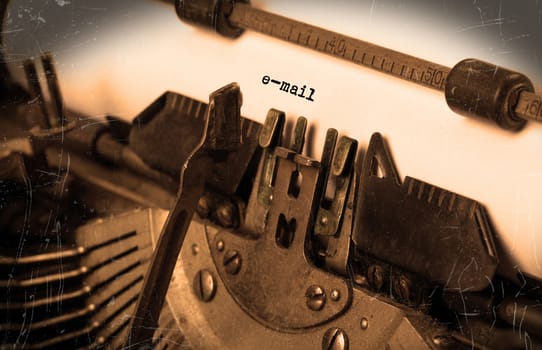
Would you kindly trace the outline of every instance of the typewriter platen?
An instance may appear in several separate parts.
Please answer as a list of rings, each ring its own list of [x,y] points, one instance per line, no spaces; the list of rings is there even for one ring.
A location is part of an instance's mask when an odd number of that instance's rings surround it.
[[[540,271],[536,264],[541,232],[535,217],[517,215],[530,223],[508,223],[517,206],[507,204],[503,219],[496,198],[505,193],[508,201],[521,200],[523,186],[488,199],[481,195],[476,175],[456,181],[426,175],[416,158],[431,157],[425,149],[439,146],[438,138],[462,135],[459,153],[483,140],[502,152],[507,141],[516,150],[518,140],[541,136],[536,124],[517,134],[494,130],[491,126],[457,119],[393,128],[393,118],[384,106],[378,119],[389,118],[389,124],[365,123],[361,106],[390,99],[352,101],[319,124],[332,127],[336,115],[345,113],[350,121],[341,131],[316,129],[312,114],[325,105],[341,104],[340,94],[328,92],[345,86],[346,75],[360,74],[359,86],[371,82],[376,90],[386,78],[353,66],[334,72],[334,88],[297,71],[300,48],[264,48],[260,55],[275,54],[270,61],[280,61],[288,51],[289,69],[274,69],[268,64],[246,66],[243,74],[231,65],[241,50],[225,51],[222,58],[215,52],[227,46],[242,46],[273,39],[247,33],[246,41],[231,41],[212,36],[177,21],[176,26],[199,38],[200,49],[222,63],[201,69],[215,78],[181,87],[187,93],[165,92],[147,96],[130,123],[109,114],[106,118],[89,117],[71,108],[70,96],[75,94],[52,55],[46,53],[8,67],[2,64],[2,151],[1,155],[2,295],[2,348],[187,348],[352,349],[541,348]],[[525,256],[509,258],[503,232],[515,225],[529,230],[531,264]],[[472,168],[447,175],[455,179],[470,173],[496,172],[493,162],[470,164],[468,154],[462,160]],[[308,51],[302,55],[310,69],[344,64]],[[520,155],[502,153],[500,161],[516,165],[529,160],[540,144],[535,142]],[[271,79],[305,88],[310,101],[272,87]],[[426,145],[412,156],[399,150],[412,133]],[[448,127],[450,123],[468,123],[454,131],[414,132],[426,125]],[[408,168],[400,163],[402,156],[415,164],[415,177],[397,175]],[[407,102],[392,109],[407,117],[413,108]],[[186,62],[212,59],[199,55],[195,44]],[[288,115],[303,114],[308,118],[287,119],[280,104],[289,105]],[[372,137],[354,139],[353,128],[366,130]],[[431,92],[422,92],[416,98],[431,105]],[[395,89],[415,89],[411,85],[393,82]],[[242,106],[246,106],[261,122],[252,121]],[[537,186],[526,200],[536,204]],[[433,112],[433,107],[422,106],[415,113]],[[145,278],[152,260],[156,272]],[[229,77],[241,84],[214,81]],[[457,153],[450,151],[447,161],[453,163]],[[170,238],[160,251],[161,236]],[[72,105],[86,110],[76,97]],[[168,291],[163,307],[157,300]],[[137,299],[144,289],[147,302]],[[228,71],[217,79],[216,69]],[[468,141],[471,130],[479,140]],[[138,315],[135,306],[146,305]],[[412,125],[423,120],[413,116]],[[536,173],[539,161],[530,169]]]

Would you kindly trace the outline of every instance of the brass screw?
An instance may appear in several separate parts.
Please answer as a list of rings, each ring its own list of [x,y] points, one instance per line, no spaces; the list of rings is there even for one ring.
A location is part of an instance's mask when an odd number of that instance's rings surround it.
[[[347,335],[343,329],[337,328],[332,328],[327,330],[323,337],[322,346],[322,350],[349,350],[349,341]]]
[[[401,275],[398,279],[394,280],[393,286],[394,288],[394,293],[397,299],[401,300],[402,301],[408,301],[410,298],[410,283],[409,279]]]
[[[327,216],[323,215],[322,216],[320,219],[320,222],[322,226],[326,226],[328,222],[328,220]]]
[[[240,271],[242,264],[242,259],[240,253],[236,250],[228,250],[225,254],[223,260],[223,264],[227,273],[231,275],[236,275]]]
[[[366,277],[360,274],[355,273],[353,277],[354,281],[356,284],[361,286],[366,287],[368,286],[368,282]]]
[[[196,211],[200,217],[201,218],[203,219],[208,218],[211,212],[211,206],[212,199],[210,195],[206,193],[200,197],[197,204]]]
[[[192,247],[192,254],[195,256],[199,254],[200,249],[198,245],[197,244],[193,244]]]
[[[369,322],[366,317],[362,318],[360,322],[360,326],[362,330],[366,330],[367,329],[369,325]]]
[[[212,273],[208,270],[200,270],[196,275],[194,279],[193,286],[194,292],[197,297],[203,302],[207,302],[211,301],[214,297],[216,292],[216,282],[215,278]]]
[[[339,300],[341,295],[339,290],[335,289],[333,290],[332,291],[330,297],[332,301],[337,301]]]
[[[326,295],[323,289],[320,286],[314,285],[308,288],[305,294],[306,300],[306,304],[309,309],[313,311],[320,311],[324,307],[326,300]]]
[[[433,342],[436,346],[444,348],[449,348],[453,343],[449,336],[442,335],[437,335],[433,337]]]
[[[216,211],[216,216],[218,223],[224,227],[228,228],[232,227],[236,225],[236,221],[237,209],[235,205],[232,202],[226,201],[221,203],[220,203]]]
[[[378,265],[372,265],[368,268],[367,277],[371,286],[377,290],[380,290],[383,286],[384,282],[383,269]]]

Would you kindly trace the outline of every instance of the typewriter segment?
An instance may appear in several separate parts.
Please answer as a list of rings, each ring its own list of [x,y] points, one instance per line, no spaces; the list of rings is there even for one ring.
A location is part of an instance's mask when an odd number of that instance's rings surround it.
[[[542,282],[536,276],[503,274],[508,264],[497,247],[499,237],[492,224],[491,208],[483,205],[484,198],[475,199],[409,176],[400,178],[391,153],[394,141],[375,131],[365,149],[358,141],[331,128],[309,137],[310,115],[289,122],[284,111],[270,107],[263,124],[242,116],[242,86],[233,82],[217,87],[204,102],[169,90],[156,98],[129,123],[112,116],[92,118],[73,111],[63,97],[52,54],[45,54],[25,61],[20,70],[27,81],[21,85],[9,74],[4,59],[0,59],[0,322],[0,349],[441,349],[542,349]],[[231,39],[240,36],[244,29],[253,29],[444,91],[452,110],[489,119],[508,130],[520,130],[528,119],[541,119],[530,106],[540,100],[526,76],[476,60],[465,60],[450,69],[379,47],[353,39],[256,9],[244,1],[176,1],[177,14],[184,20],[209,27]],[[472,109],[478,84],[465,85],[466,76],[486,81],[492,69],[494,86],[478,95],[479,109]],[[314,135],[325,140],[319,159],[308,157],[305,148]],[[274,87],[270,76],[264,76],[269,88]]]

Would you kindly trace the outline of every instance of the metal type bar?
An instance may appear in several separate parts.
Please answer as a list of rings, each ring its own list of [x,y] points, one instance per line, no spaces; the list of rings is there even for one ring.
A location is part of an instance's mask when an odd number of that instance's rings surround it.
[[[154,331],[158,325],[158,320],[167,292],[173,272],[189,226],[196,208],[197,203],[204,191],[206,170],[210,169],[209,158],[202,153],[207,136],[207,125],[200,141],[181,169],[180,182],[180,189],[174,205],[162,230],[149,266],[134,314],[128,340],[128,344],[137,348],[148,346],[152,341]],[[208,125],[209,114],[205,123]]]
[[[174,269],[199,199],[203,195],[206,181],[213,170],[213,165],[215,161],[212,157],[236,149],[240,142],[240,129],[233,127],[240,122],[240,92],[238,84],[232,83],[214,92],[210,96],[209,108],[202,121],[203,129],[200,136],[195,139],[196,144],[190,149],[188,154],[180,155],[185,160],[180,172],[179,191],[174,205],[167,218],[159,238],[143,283],[131,325],[128,333],[127,346],[144,349],[151,348],[154,331],[157,327],[160,315],[166,296]]]

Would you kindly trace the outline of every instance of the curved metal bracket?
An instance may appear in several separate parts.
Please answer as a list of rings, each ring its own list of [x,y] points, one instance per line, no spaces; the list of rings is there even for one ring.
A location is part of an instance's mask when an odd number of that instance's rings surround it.
[[[350,306],[352,291],[351,286],[346,280],[319,269],[312,265],[308,258],[307,247],[314,223],[318,182],[320,171],[320,164],[299,154],[288,148],[276,147],[274,153],[277,158],[277,164],[273,195],[273,204],[269,208],[264,234],[255,240],[237,236],[228,231],[219,232],[214,238],[208,236],[213,258],[221,278],[229,292],[244,311],[263,324],[275,330],[291,332],[317,326],[333,319],[340,315]]]

